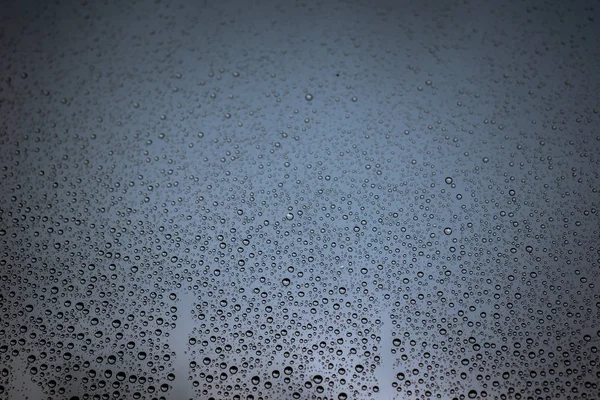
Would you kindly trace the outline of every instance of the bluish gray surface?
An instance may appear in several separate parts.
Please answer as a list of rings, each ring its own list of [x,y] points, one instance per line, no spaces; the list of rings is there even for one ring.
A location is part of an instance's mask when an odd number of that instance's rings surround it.
[[[600,276],[600,175],[598,1],[517,1],[217,1],[28,1],[3,1],[0,34],[0,398],[13,399],[518,399],[599,399]]]

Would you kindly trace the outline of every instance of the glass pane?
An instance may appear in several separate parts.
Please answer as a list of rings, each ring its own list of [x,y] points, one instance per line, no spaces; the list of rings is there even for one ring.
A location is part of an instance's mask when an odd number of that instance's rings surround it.
[[[599,201],[600,173],[598,4],[591,1],[297,1],[3,1],[0,30],[0,399],[600,399]]]

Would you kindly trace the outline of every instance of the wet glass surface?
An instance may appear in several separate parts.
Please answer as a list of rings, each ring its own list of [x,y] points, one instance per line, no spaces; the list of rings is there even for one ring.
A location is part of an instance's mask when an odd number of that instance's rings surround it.
[[[600,235],[599,201],[600,174],[598,2],[439,1],[401,2],[365,1],[155,1],[3,1],[0,33],[0,399],[599,399]]]

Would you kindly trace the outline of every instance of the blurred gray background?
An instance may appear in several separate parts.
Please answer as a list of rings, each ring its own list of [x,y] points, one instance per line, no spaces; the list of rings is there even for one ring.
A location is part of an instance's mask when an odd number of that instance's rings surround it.
[[[599,129],[600,54],[598,1],[124,1],[2,1],[0,24],[0,399],[600,399],[600,306]]]

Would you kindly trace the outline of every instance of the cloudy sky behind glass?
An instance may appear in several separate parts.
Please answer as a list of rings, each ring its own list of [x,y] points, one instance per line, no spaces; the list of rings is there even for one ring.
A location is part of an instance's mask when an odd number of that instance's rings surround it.
[[[8,399],[499,399],[591,399],[600,397],[599,198],[600,175],[598,4],[590,1],[450,1],[388,2],[378,1],[122,1],[88,2],[4,1],[0,25],[0,397]]]

